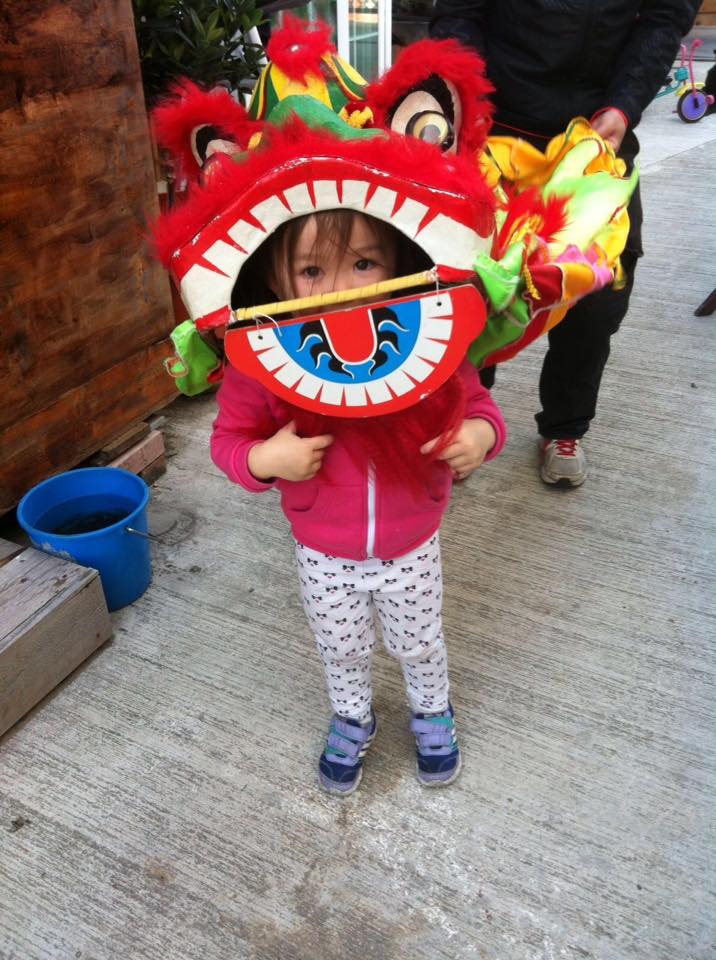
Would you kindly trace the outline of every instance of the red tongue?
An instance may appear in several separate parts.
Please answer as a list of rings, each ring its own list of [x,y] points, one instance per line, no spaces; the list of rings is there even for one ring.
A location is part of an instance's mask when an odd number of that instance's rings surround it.
[[[326,315],[321,320],[324,330],[334,353],[342,362],[355,364],[364,362],[374,356],[377,346],[376,333],[369,306],[362,306]]]

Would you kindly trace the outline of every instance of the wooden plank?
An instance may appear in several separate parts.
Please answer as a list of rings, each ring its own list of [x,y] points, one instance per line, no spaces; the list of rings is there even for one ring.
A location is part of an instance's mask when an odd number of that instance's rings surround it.
[[[121,468],[138,474],[159,457],[163,456],[165,451],[164,440],[162,433],[158,431],[151,431],[145,438],[125,452],[109,465]]]
[[[716,26],[716,0],[704,0],[701,5],[697,16],[695,20],[695,26]]]
[[[110,464],[131,447],[143,440],[150,432],[150,425],[146,422],[141,422],[132,425],[116,437],[107,442],[89,461],[90,465],[100,466]]]
[[[167,459],[165,454],[163,454],[144,468],[138,475],[150,486],[160,477],[166,473],[167,465]]]
[[[25,547],[19,544],[1,539],[0,540],[0,567],[3,566],[25,549]]]
[[[99,575],[96,571],[33,549],[26,549],[0,569],[0,621],[2,628],[0,639],[0,736],[22,717],[113,634]]]
[[[28,489],[49,476],[75,466],[100,448],[106,439],[120,431],[123,425],[167,405],[177,394],[174,383],[163,371],[162,360],[172,352],[171,342],[165,341],[144,350],[114,366],[88,382],[62,395],[49,407],[13,425],[0,435],[0,448],[4,452],[0,464],[0,514],[11,509]]]

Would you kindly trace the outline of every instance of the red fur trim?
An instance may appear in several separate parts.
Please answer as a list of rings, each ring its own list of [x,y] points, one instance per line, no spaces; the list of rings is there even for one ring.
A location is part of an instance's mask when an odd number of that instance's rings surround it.
[[[410,179],[434,190],[439,189],[467,195],[474,210],[474,228],[485,237],[494,227],[495,198],[482,179],[473,160],[457,156],[446,156],[429,144],[416,139],[397,135],[377,136],[373,139],[341,140],[308,127],[297,119],[279,128],[266,127],[261,145],[237,161],[222,164],[205,189],[191,184],[185,203],[166,214],[155,226],[154,235],[157,253],[162,262],[168,266],[173,252],[191,240],[212,219],[220,214],[230,202],[242,195],[250,185],[296,159],[326,156],[358,160],[373,165],[379,170],[405,181],[406,171],[410,171]]]
[[[548,197],[545,201],[537,187],[531,187],[518,194],[510,194],[507,206],[507,217],[500,231],[498,241],[499,255],[504,254],[510,235],[520,225],[520,221],[539,216],[539,225],[530,230],[548,244],[565,225],[567,220],[566,209],[568,198],[555,196]]]
[[[235,141],[241,149],[245,149],[249,139],[255,131],[262,129],[262,124],[250,119],[245,109],[234,100],[225,89],[217,89],[207,92],[187,79],[171,87],[170,95],[157,106],[152,114],[152,125],[155,138],[159,146],[169,151],[173,158],[178,176],[195,178],[200,168],[193,155],[191,144],[191,132],[199,126],[207,124],[215,126],[221,131],[223,138]]]
[[[424,487],[435,474],[435,462],[439,455],[449,444],[464,418],[466,407],[466,394],[462,376],[458,370],[439,389],[424,400],[403,411],[363,419],[329,417],[307,411],[287,404],[287,420],[294,419],[298,436],[318,436],[326,433],[340,438],[360,468],[372,465],[380,483],[388,484],[392,483],[416,490]],[[436,437],[441,437],[441,441],[430,455],[420,453],[421,446]]]
[[[303,82],[308,74],[321,75],[321,58],[328,53],[335,53],[335,48],[331,41],[331,27],[321,21],[307,22],[287,13],[281,29],[274,33],[267,46],[268,59],[292,80]]]
[[[423,40],[411,45],[402,52],[394,65],[381,79],[370,85],[365,99],[374,111],[376,126],[388,127],[388,114],[406,92],[433,73],[454,84],[459,94],[462,108],[462,125],[458,137],[458,152],[472,155],[483,146],[490,125],[493,108],[486,98],[494,89],[486,78],[484,61],[475,53],[454,40]]]
[[[542,224],[538,232],[540,237],[547,243],[551,242],[558,233],[563,229],[567,222],[567,214],[566,210],[568,201],[568,197],[554,195],[547,198],[544,204],[542,215]]]

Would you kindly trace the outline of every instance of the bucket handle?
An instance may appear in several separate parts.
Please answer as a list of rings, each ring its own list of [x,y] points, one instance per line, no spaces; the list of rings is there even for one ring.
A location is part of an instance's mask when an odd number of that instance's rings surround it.
[[[125,532],[158,542],[163,542],[159,536],[146,532],[141,531],[136,529],[129,526],[124,527]]]

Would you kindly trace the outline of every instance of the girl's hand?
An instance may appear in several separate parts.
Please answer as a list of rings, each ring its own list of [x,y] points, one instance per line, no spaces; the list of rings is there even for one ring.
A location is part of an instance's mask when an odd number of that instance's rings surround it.
[[[497,435],[492,425],[489,421],[479,418],[464,420],[450,445],[440,453],[437,459],[446,461],[452,471],[454,479],[464,479],[481,465],[486,455],[497,441]],[[439,437],[431,440],[421,447],[421,453],[429,454],[439,442]]]
[[[267,480],[278,478],[293,481],[301,481],[313,478],[321,468],[325,450],[333,441],[333,437],[327,434],[308,438],[297,437],[294,420],[279,430],[267,440],[252,447],[248,456],[248,468],[257,480]]]

